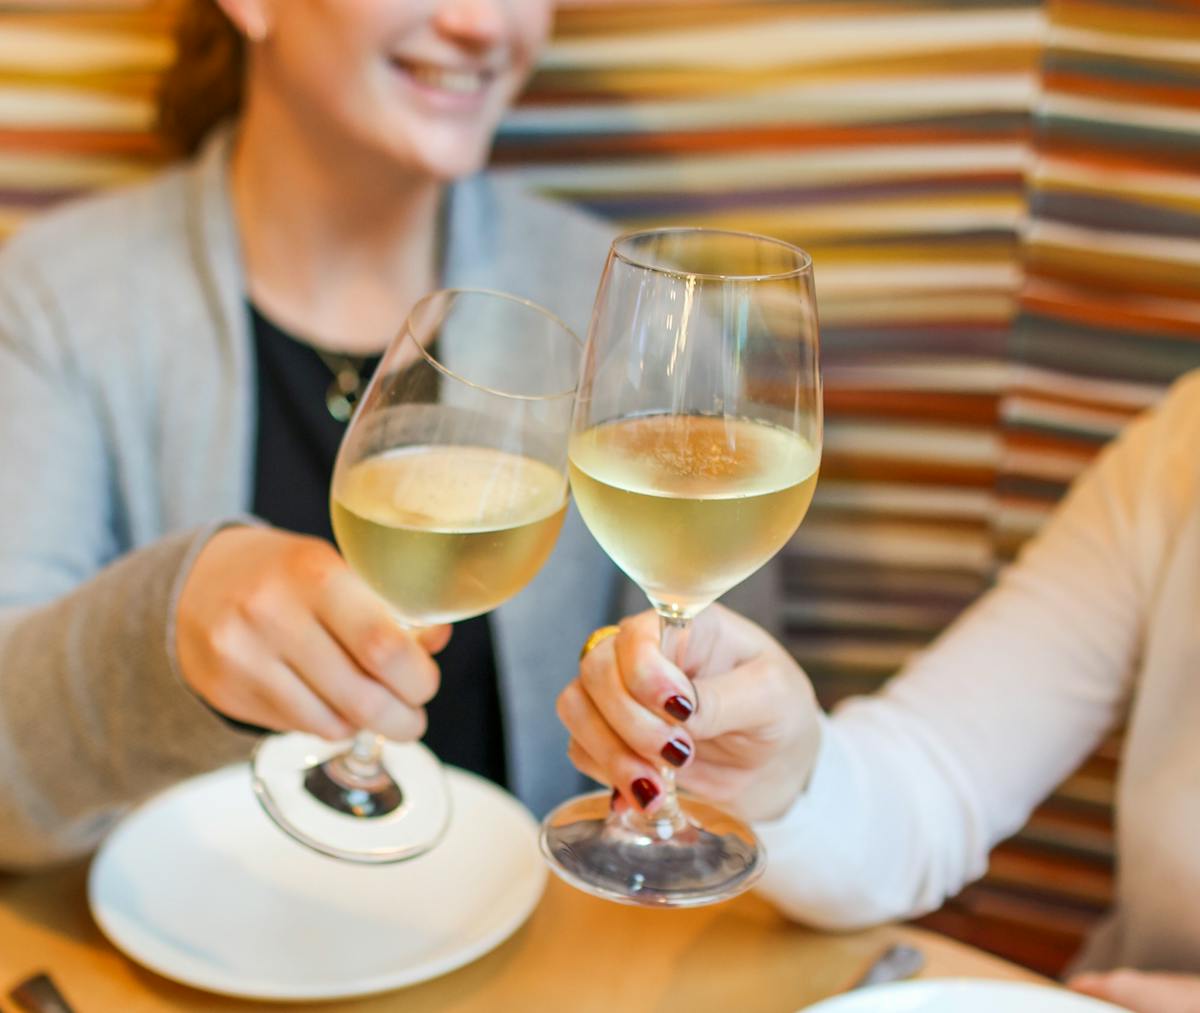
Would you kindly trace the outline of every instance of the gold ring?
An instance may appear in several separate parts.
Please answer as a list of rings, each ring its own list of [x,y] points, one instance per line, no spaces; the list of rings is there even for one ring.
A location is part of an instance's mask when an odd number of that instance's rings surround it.
[[[584,643],[580,653],[580,662],[594,648],[602,642],[619,633],[621,629],[617,625],[607,625],[594,630],[587,638]]]

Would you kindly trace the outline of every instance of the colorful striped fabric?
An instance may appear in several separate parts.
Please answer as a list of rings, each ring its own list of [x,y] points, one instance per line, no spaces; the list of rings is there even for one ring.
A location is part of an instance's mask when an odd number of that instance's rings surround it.
[[[0,4],[0,236],[14,228],[27,214],[88,189],[125,182],[144,174],[154,163],[157,146],[148,131],[152,121],[152,96],[159,71],[171,59],[171,47],[165,34],[169,23],[164,5],[127,2],[48,3],[41,0]]]
[[[1002,482],[1001,533],[1018,539],[1030,531],[1097,445],[1111,436],[1129,415],[1157,398],[1163,384],[1200,361],[1200,48],[1200,7],[1184,0],[1147,3],[1130,0],[1055,0],[1044,66],[1045,91],[1037,112],[1030,225],[1024,246],[1026,266],[1019,323],[1010,342],[1017,375],[1003,406],[1006,454]]]
[[[1200,6],[1184,0],[570,0],[526,100],[507,118],[495,149],[496,170],[630,226],[683,223],[751,229],[795,241],[814,254],[823,331],[828,428],[820,488],[812,512],[786,555],[787,640],[827,703],[876,686],[985,588],[1103,441],[1200,355]],[[158,164],[158,148],[147,132],[155,76],[171,55],[165,32],[172,0],[28,0],[0,4],[0,234],[31,212],[74,193],[131,179]],[[1108,820],[1118,743],[1114,739],[1080,771],[1015,840],[998,850],[988,877],[930,919],[931,924],[1053,972],[1110,898],[1111,841]]]

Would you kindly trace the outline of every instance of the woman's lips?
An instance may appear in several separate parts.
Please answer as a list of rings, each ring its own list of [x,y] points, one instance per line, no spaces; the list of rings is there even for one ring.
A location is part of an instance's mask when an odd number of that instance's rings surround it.
[[[393,58],[390,63],[424,91],[438,93],[455,98],[474,98],[482,95],[497,75],[494,70],[442,66],[397,58]]]

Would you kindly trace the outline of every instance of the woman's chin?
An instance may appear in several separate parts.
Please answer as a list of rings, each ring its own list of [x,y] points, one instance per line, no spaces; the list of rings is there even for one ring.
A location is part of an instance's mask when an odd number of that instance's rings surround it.
[[[396,153],[394,159],[400,171],[441,183],[450,183],[481,171],[486,165],[491,144],[484,146],[478,145],[457,149],[447,149],[425,148],[414,158],[412,152]]]
[[[398,181],[409,180],[448,183],[476,173],[487,165],[492,145],[492,131],[476,125],[469,129],[451,129],[442,124],[405,122],[390,129],[375,124],[361,125],[351,133],[349,150],[357,149],[374,167],[372,171],[385,173]],[[339,162],[350,154],[346,150]]]

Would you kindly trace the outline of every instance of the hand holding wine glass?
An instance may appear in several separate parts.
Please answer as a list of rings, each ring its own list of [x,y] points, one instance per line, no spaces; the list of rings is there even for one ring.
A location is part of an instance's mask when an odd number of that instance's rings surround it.
[[[419,738],[424,730],[424,705],[438,688],[438,669],[430,655],[445,646],[451,631],[445,624],[406,631],[387,604],[322,540],[264,527],[232,526],[215,533],[198,555],[182,588],[176,614],[176,641],[181,673],[188,685],[219,712],[235,720],[270,729],[307,732],[328,739],[342,739],[364,725],[401,741]]]
[[[618,790],[617,807],[640,805],[645,796],[645,810],[652,814],[666,790],[658,772],[664,758],[680,762],[676,775],[677,787],[714,803],[743,820],[773,820],[786,812],[809,781],[820,743],[819,708],[807,676],[789,653],[764,630],[746,618],[716,604],[699,613],[673,658],[661,654],[658,618],[652,610],[622,620],[619,633],[597,645],[581,662],[579,675],[560,695],[557,711],[571,733],[570,757],[581,772]]]
[[[605,551],[643,589],[659,617],[661,654],[669,659],[686,656],[690,621],[719,596],[755,571],[788,541],[805,515],[814,492],[820,458],[822,425],[816,308],[810,257],[788,243],[747,234],[701,229],[664,229],[626,235],[614,241],[597,296],[575,409],[569,453],[571,484],[582,517]],[[555,871],[579,888],[613,900],[657,906],[688,906],[726,899],[747,888],[763,871],[763,852],[750,828],[708,804],[676,796],[673,770],[688,760],[686,736],[666,742],[656,779],[634,779],[629,788],[639,804],[609,814],[606,793],[570,800],[551,813],[543,827],[542,847]],[[664,717],[682,724],[697,702],[686,686],[659,704]]]
[[[340,445],[330,491],[333,530],[350,570],[384,602],[396,621],[416,629],[481,615],[499,605],[527,585],[551,553],[566,514],[566,447],[578,369],[580,342],[561,321],[540,307],[516,297],[479,290],[445,290],[423,298],[412,310],[401,334],[387,350]],[[336,746],[310,735],[274,736],[261,742],[254,759],[255,789],[266,811],[281,828],[312,849],[352,862],[393,862],[418,856],[437,844],[449,823],[450,803],[440,763],[423,745],[386,742],[378,727],[360,718],[353,741]],[[388,637],[374,642],[386,656]],[[330,607],[351,608],[351,600]]]

